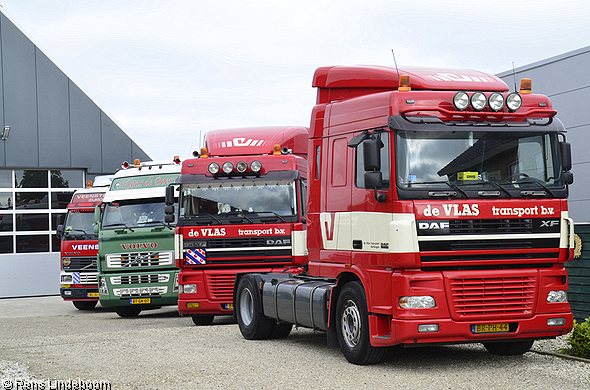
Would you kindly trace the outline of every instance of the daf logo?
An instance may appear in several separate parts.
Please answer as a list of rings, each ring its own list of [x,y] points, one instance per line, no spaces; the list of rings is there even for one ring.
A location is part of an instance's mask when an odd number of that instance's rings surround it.
[[[286,238],[282,239],[266,239],[266,245],[269,246],[292,245],[291,244],[291,239],[289,238]]]
[[[541,224],[540,227],[543,228],[551,228],[559,225],[560,221],[558,220],[541,220]]]
[[[433,222],[419,222],[419,229],[422,230],[442,230],[449,229],[449,222],[445,221],[435,222],[437,221]]]

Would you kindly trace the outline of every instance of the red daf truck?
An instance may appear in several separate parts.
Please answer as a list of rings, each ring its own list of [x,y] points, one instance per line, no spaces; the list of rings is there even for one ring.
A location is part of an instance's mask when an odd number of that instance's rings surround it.
[[[383,359],[387,345],[417,346],[435,343],[482,343],[491,353],[503,355],[521,354],[529,350],[535,339],[551,338],[568,333],[572,327],[572,314],[567,300],[568,276],[563,264],[573,258],[574,236],[567,205],[568,185],[573,183],[570,146],[565,140],[565,130],[547,96],[532,94],[530,80],[522,80],[520,91],[511,92],[506,84],[494,76],[475,71],[416,68],[399,70],[385,67],[319,67],[312,82],[317,89],[317,101],[312,113],[309,143],[309,169],[307,218],[308,272],[295,275],[261,273],[238,275],[234,294],[235,310],[240,330],[247,339],[268,338],[275,324],[292,324],[327,331],[329,346],[339,346],[349,363],[370,365]]]
[[[199,157],[183,161],[180,177],[177,183],[180,187],[178,221],[176,231],[176,247],[177,265],[180,269],[178,310],[181,315],[191,315],[194,323],[198,325],[212,324],[215,315],[233,314],[233,290],[236,274],[247,272],[279,272],[290,267],[298,267],[307,263],[305,222],[308,127],[262,127],[209,131],[205,137],[205,148],[201,150]],[[170,191],[167,203],[173,204]]]
[[[61,240],[60,283],[60,295],[66,301],[71,301],[78,310],[89,310],[94,308],[98,302],[99,298],[98,292],[97,269],[98,235],[94,233],[94,207],[100,203],[111,183],[112,176],[98,176],[91,187],[76,191],[67,207],[67,213],[63,224],[59,220],[56,233]]]

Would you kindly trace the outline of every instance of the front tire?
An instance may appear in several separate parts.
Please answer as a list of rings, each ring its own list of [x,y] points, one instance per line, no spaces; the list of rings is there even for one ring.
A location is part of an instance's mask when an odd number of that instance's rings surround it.
[[[346,283],[339,295],[336,307],[336,331],[341,350],[346,359],[351,363],[359,365],[373,364],[378,363],[383,360],[387,351],[386,347],[373,347],[370,343],[367,306],[365,293],[363,287],[358,281]]]
[[[240,280],[236,292],[236,301],[235,313],[239,328],[244,338],[251,340],[257,340],[269,338],[274,327],[275,323],[270,319],[264,316],[262,309],[261,295],[254,277],[250,275],[245,275]]]
[[[120,317],[124,318],[128,318],[137,317],[140,313],[142,308],[130,306],[120,306],[122,307],[117,307],[116,306],[115,311]]]
[[[98,302],[96,301],[72,301],[73,305],[79,310],[90,310],[94,309]]]
[[[213,323],[214,319],[214,315],[193,315],[192,318],[193,323],[198,326],[203,326],[210,325]]]
[[[521,355],[529,351],[533,344],[534,344],[534,340],[525,340],[521,341],[494,342],[483,343],[484,347],[492,354],[505,356],[514,355]]]

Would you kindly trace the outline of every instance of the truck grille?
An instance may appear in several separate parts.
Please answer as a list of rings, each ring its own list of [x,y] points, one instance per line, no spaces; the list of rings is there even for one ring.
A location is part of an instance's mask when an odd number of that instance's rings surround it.
[[[74,280],[73,284],[98,284],[97,273],[74,273],[79,275],[73,275]],[[76,281],[76,276],[78,277],[78,281]]]
[[[106,255],[106,259],[107,267],[112,268],[125,268],[148,267],[174,265],[174,257],[172,251],[161,252],[155,251],[153,252],[125,253],[117,254],[110,254]]]
[[[497,319],[509,316],[513,318],[522,318],[532,316],[535,299],[536,273],[529,271],[515,271],[516,276],[491,277],[451,277],[447,279],[447,288],[451,297],[452,315],[455,320],[471,320],[480,318]]]
[[[227,300],[232,298],[233,294],[234,283],[236,274],[211,275],[207,275],[207,284],[211,299],[223,299]]]
[[[274,236],[272,237],[254,237],[222,238],[195,240],[187,239],[183,240],[183,250],[197,248],[206,250],[206,263],[220,265],[224,264],[267,263],[292,263],[292,248],[290,236]]]
[[[97,271],[97,260],[96,256],[64,256],[69,258],[69,265],[63,265],[63,269],[69,271]],[[61,263],[63,264],[63,258]]]
[[[128,275],[114,276],[110,277],[111,284],[116,285],[146,284],[159,283],[167,283],[170,279],[170,275],[166,274],[143,274],[139,275]]]

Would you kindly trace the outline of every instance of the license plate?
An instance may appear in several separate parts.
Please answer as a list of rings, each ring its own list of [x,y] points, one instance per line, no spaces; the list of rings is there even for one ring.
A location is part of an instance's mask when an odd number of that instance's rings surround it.
[[[93,293],[89,293],[88,292],[87,297],[92,298],[99,298],[99,293],[97,292],[91,292]]]
[[[130,302],[132,305],[135,304],[150,304],[151,302],[151,298],[138,298],[134,299],[131,299]]]
[[[233,310],[234,308],[233,303],[226,303],[228,304],[223,304],[223,309],[229,310]]]
[[[473,333],[477,334],[484,333],[505,333],[509,332],[509,324],[507,323],[498,323],[496,324],[482,324],[472,325],[472,329]]]

